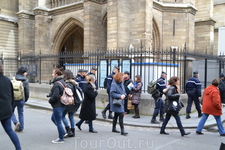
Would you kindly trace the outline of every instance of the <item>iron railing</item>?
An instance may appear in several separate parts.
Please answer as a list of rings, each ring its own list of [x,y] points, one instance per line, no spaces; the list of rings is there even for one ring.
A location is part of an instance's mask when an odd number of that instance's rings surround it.
[[[35,56],[23,55],[18,56],[18,58],[14,59],[4,58],[4,62],[8,64],[13,61],[19,62],[17,67],[14,63],[15,68],[21,66],[21,65],[27,67],[29,71],[28,74],[29,81],[35,83],[49,83],[52,79],[51,73],[54,68],[61,67],[72,70],[75,76],[76,76],[78,69],[82,68],[89,70],[95,65],[98,69],[96,76],[101,87],[105,76],[110,74],[114,64],[119,65],[121,69],[120,71],[131,71],[131,79],[135,80],[134,79],[135,75],[141,75],[144,86],[143,87],[143,91],[146,92],[148,82],[154,79],[154,80],[160,77],[162,71],[167,72],[167,80],[173,76],[178,76],[180,79],[180,85],[183,92],[185,91],[185,84],[187,79],[191,77],[193,71],[198,70],[200,75],[199,74],[199,78],[202,84],[202,89],[209,85],[214,78],[218,78],[220,73],[224,71],[224,57],[220,55],[220,57],[207,54],[202,54],[198,53],[190,52],[184,49],[177,49],[155,50],[140,48],[132,48],[132,49],[121,48],[119,49],[99,50],[99,49],[83,52],[84,51],[69,53],[65,52],[58,54],[51,54],[47,55],[41,54]],[[106,62],[107,65],[106,70],[102,69],[101,62]],[[14,68],[14,73],[13,70],[7,74],[10,78],[14,74],[16,70]],[[12,67],[12,65],[5,65],[6,70],[10,70]]]

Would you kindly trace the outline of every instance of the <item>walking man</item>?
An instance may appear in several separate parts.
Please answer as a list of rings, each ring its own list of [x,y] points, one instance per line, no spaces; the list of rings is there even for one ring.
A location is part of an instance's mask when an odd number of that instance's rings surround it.
[[[167,88],[166,87],[166,85],[164,80],[165,80],[167,76],[167,73],[163,71],[162,70],[161,77],[157,80],[157,84],[156,86],[157,92],[156,92],[151,96],[154,98],[155,102],[155,106],[153,116],[151,122],[153,124],[157,124],[161,123],[157,121],[156,118],[158,115],[159,113],[160,115],[160,121],[163,122],[164,120],[163,113],[164,115],[164,103],[162,99],[163,92],[163,89]]]
[[[119,67],[118,66],[114,66],[114,68],[112,74],[110,74],[107,78],[107,90],[109,103],[108,104],[102,112],[102,115],[105,120],[106,118],[106,111],[109,110],[108,120],[109,119],[113,119],[112,112],[111,110],[110,112],[110,92],[111,84],[113,80],[113,75],[114,75],[119,72]]]
[[[80,73],[76,76],[76,80],[75,80],[79,85],[79,86],[82,90],[83,92],[84,90],[84,88],[86,84],[86,79],[85,79],[87,71],[88,70],[80,69],[79,71]]]
[[[198,113],[198,117],[201,117],[202,115],[200,104],[200,101],[199,101],[201,97],[201,84],[198,78],[199,76],[198,71],[194,71],[193,73],[193,77],[190,78],[186,83],[186,90],[188,97],[188,104],[186,108],[186,119],[192,118],[190,116],[192,104],[193,102],[194,101],[196,109],[197,109]]]
[[[26,103],[29,97],[29,83],[27,78],[26,77],[27,73],[27,69],[23,67],[20,67],[17,72],[15,78],[16,80],[21,81],[22,81],[24,90],[24,97],[23,95],[22,99],[18,100],[14,100],[13,111],[13,113],[16,107],[17,107],[18,116],[19,122],[17,119],[14,113],[13,114],[11,118],[13,123],[14,123],[15,127],[15,131],[19,132],[23,132],[24,128],[24,117],[23,113],[24,111],[24,107],[25,101]]]
[[[221,101],[224,105],[225,103],[225,77],[224,73],[222,73],[221,72],[220,77],[219,81],[220,80],[219,88],[221,99]]]

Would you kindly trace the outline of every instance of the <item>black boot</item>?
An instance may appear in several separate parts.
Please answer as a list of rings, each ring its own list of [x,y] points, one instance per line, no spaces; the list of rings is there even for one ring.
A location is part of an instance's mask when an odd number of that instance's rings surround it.
[[[108,119],[113,119],[112,112],[113,111],[109,111]]]
[[[106,118],[106,110],[107,112],[106,107],[102,112],[102,116],[105,120]]]
[[[67,135],[64,137],[71,137],[73,133],[72,132],[69,126],[67,127],[65,127]]]
[[[189,113],[186,114],[186,119],[187,119],[191,118]]]
[[[114,117],[113,122],[112,132],[119,133],[121,132],[116,129],[116,127],[117,121]]]
[[[163,122],[164,120],[164,116],[162,115],[160,115],[160,121]]]
[[[119,119],[119,122],[121,130],[121,135],[127,135],[128,133],[124,131],[124,128],[123,119]]]
[[[153,116],[151,122],[153,124],[158,124],[161,123],[157,121],[155,116]]]
[[[72,133],[70,137],[75,137],[75,128],[71,128],[71,131]]]

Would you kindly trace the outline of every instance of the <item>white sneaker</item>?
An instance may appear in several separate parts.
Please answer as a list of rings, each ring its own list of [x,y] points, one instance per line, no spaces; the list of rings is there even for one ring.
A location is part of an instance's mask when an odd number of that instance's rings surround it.
[[[17,122],[15,125],[15,129],[13,130],[18,131],[19,131],[20,123],[21,122]]]
[[[52,143],[64,143],[64,140],[62,139],[57,138],[57,139],[52,141]]]

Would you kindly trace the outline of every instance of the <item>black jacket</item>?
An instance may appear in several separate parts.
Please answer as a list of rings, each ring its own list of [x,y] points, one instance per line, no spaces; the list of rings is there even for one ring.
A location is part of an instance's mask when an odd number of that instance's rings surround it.
[[[219,88],[221,99],[222,103],[225,103],[225,80],[220,79],[220,84],[218,88]]]
[[[23,75],[18,74],[14,77],[17,79],[15,80],[22,81],[24,89],[24,97],[25,95],[24,100],[26,103],[29,97],[29,82],[27,78]]]
[[[96,118],[96,107],[95,100],[98,93],[96,90],[94,90],[93,86],[89,83],[87,83],[84,88],[84,98],[81,109],[79,117],[81,118],[79,119],[86,120],[95,120]]]
[[[175,101],[179,102],[180,95],[177,90],[177,87],[172,85],[169,87],[167,94],[166,92],[166,96],[164,109],[164,112],[168,113],[172,113],[170,112],[168,112],[168,107],[169,103],[175,100]]]
[[[12,110],[14,99],[13,89],[11,81],[5,76],[2,74],[0,74],[0,90],[1,88],[0,97],[0,120],[3,120],[11,117],[12,115]]]
[[[54,84],[51,90],[51,93],[49,95],[50,97],[49,102],[53,108],[61,107],[65,106],[65,105],[61,103],[60,98],[63,94],[63,91],[64,89],[61,84],[56,81],[60,81],[64,86],[66,84],[63,79],[62,76],[59,76],[53,79],[53,84]]]
[[[125,91],[128,97],[128,94],[131,94],[132,93],[131,90],[129,90],[127,86],[131,83],[133,83],[133,81],[129,78],[130,79],[125,79],[124,81],[124,85]]]

